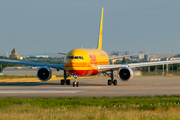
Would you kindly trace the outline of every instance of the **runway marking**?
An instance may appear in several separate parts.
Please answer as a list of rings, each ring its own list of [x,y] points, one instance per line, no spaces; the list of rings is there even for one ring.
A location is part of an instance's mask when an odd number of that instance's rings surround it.
[[[3,86],[5,87],[0,87],[0,94],[42,94],[40,93],[45,94],[60,94],[67,93],[72,94],[80,92],[92,90],[101,88],[99,87],[10,87],[12,88],[7,87]]]
[[[0,91],[0,94],[4,93],[5,94],[10,94],[14,93],[15,94],[16,93],[21,94],[25,93],[27,94],[30,93],[28,94],[32,93],[33,94],[38,93],[36,94],[43,93],[76,93],[81,91],[39,91],[41,90],[35,91],[24,91],[14,90],[12,91]]]

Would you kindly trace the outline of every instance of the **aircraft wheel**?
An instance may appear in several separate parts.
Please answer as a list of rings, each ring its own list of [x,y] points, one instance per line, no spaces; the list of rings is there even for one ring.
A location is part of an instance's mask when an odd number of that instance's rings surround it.
[[[117,80],[114,80],[113,83],[115,85],[117,85]]]
[[[108,85],[111,85],[111,80],[108,80]]]
[[[75,87],[75,82],[73,82],[73,87]]]
[[[62,78],[61,82],[61,85],[64,85],[64,80]]]
[[[70,81],[69,78],[66,82],[67,85],[70,85]]]
[[[76,84],[76,87],[78,87],[78,81]]]

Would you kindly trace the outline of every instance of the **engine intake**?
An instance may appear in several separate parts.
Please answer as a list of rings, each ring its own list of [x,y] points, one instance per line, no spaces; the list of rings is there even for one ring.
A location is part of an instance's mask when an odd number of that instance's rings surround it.
[[[118,74],[119,79],[125,82],[131,80],[133,76],[133,72],[132,69],[131,69],[128,67],[123,67],[119,69]]]
[[[52,75],[52,72],[50,68],[48,67],[42,67],[38,69],[37,73],[37,77],[42,81],[46,81],[50,79]]]

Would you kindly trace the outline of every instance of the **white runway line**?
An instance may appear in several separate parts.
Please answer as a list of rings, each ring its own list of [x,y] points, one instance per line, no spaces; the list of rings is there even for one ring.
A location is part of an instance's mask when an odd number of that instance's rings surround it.
[[[100,87],[95,88],[97,87],[10,87],[10,88],[6,86],[2,86],[4,87],[0,87],[0,94],[62,94],[66,93],[68,94],[72,94],[80,92],[87,91],[95,89],[99,89]]]
[[[41,90],[35,91],[28,91],[30,90],[26,91],[12,90],[14,91],[0,91],[0,94],[4,94],[2,93],[7,94],[13,94],[11,93],[16,94],[14,93],[21,94],[25,93],[28,94],[28,93],[30,94],[33,93],[31,94],[39,93],[37,94],[42,93],[53,93],[51,94],[56,93],[76,93],[81,91],[39,91]]]

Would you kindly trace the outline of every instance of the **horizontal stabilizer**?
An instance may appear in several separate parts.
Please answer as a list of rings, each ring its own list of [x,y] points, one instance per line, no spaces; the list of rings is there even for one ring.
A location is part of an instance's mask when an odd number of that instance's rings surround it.
[[[62,53],[58,52],[58,54],[66,55],[66,53]]]

